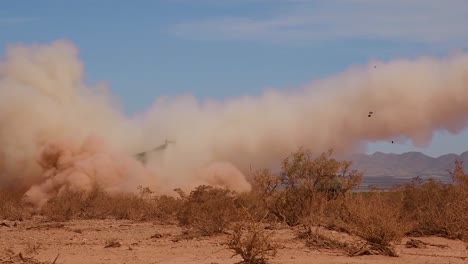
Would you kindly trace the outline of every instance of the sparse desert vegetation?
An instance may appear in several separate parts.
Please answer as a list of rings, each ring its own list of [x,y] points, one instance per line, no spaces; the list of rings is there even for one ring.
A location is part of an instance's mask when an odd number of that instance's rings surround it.
[[[51,243],[53,250],[70,245],[85,248],[90,245],[89,239],[101,239],[99,243],[93,240],[101,249],[135,251],[141,250],[145,256],[152,256],[150,250],[138,249],[145,245],[156,251],[162,248],[171,250],[170,244],[186,243],[185,247],[199,248],[214,240],[216,252],[224,252],[222,256],[203,251],[219,258],[217,263],[311,263],[314,259],[309,252],[336,252],[340,258],[358,258],[364,255],[379,255],[383,258],[425,255],[420,251],[432,247],[440,251],[453,249],[449,243],[459,248],[458,254],[445,256],[461,263],[467,259],[468,225],[468,174],[464,172],[461,162],[456,162],[450,173],[454,181],[450,184],[433,181],[421,182],[416,179],[412,183],[396,187],[388,191],[372,190],[365,192],[352,191],[362,180],[362,172],[350,171],[350,162],[333,159],[332,151],[314,157],[310,151],[300,149],[284,159],[281,171],[277,174],[265,169],[253,171],[250,180],[253,187],[249,193],[240,193],[215,187],[202,185],[188,193],[178,189],[174,190],[174,196],[157,196],[147,187],[139,187],[135,194],[123,193],[106,193],[96,185],[91,192],[65,191],[50,200],[37,212],[30,210],[23,204],[20,193],[0,191],[0,245],[5,252],[0,259],[0,263],[69,263],[65,253],[60,253],[60,259],[51,258],[52,253],[43,242],[24,244],[22,249],[12,242],[19,243],[18,238],[39,235],[61,235],[71,241]],[[43,258],[43,262],[27,256],[49,250],[48,258]],[[299,259],[302,255],[295,252],[298,247],[311,259]],[[152,263],[157,263],[159,255],[153,252]],[[429,257],[428,263],[436,263],[438,257],[434,255],[432,261]],[[177,248],[174,254],[185,254]],[[113,233],[102,232],[112,227]],[[407,250],[418,250],[410,255]],[[108,224],[113,227],[101,226]],[[321,263],[327,263],[325,258]]]
[[[262,224],[249,221],[238,223],[233,229],[233,233],[228,243],[228,248],[235,252],[235,255],[240,255],[243,260],[238,263],[249,264],[262,264],[267,263],[269,257],[276,255],[278,247],[279,246],[272,242],[272,236],[265,229]]]

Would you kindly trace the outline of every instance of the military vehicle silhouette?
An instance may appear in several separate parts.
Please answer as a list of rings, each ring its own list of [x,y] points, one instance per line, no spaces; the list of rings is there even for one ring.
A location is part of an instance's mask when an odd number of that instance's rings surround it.
[[[148,157],[148,155],[152,153],[164,151],[168,146],[169,144],[173,144],[177,143],[175,141],[171,141],[166,139],[164,144],[161,145],[148,151],[141,152],[136,154],[135,157],[138,160],[144,164],[146,164]]]

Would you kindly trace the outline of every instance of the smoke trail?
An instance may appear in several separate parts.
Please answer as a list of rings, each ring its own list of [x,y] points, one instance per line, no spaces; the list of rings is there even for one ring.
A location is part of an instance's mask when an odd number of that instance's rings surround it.
[[[342,153],[363,149],[366,140],[382,140],[398,137],[408,137],[416,146],[424,146],[430,143],[433,134],[436,130],[445,129],[453,133],[459,132],[467,126],[468,100],[468,55],[461,53],[441,59],[423,57],[416,60],[396,60],[388,62],[371,62],[367,65],[353,67],[344,72],[323,80],[313,82],[293,91],[268,90],[258,97],[244,97],[221,102],[209,102],[202,105],[191,97],[163,99],[155,103],[146,116],[144,133],[157,134],[159,128],[164,128],[164,133],[178,139],[178,152],[168,153],[168,159],[179,160],[191,160],[197,163],[204,160],[220,159],[230,161],[244,171],[251,165],[258,166],[270,166],[301,145],[318,152],[332,148]],[[374,111],[372,117],[368,117],[369,111]]]
[[[138,185],[145,185],[163,194],[177,187],[189,189],[201,184],[221,186],[241,191],[251,188],[244,175],[250,167],[270,166],[301,145],[318,152],[333,148],[341,153],[352,152],[365,147],[365,140],[381,140],[399,136],[408,137],[418,146],[428,144],[436,130],[445,129],[455,134],[467,126],[468,100],[468,55],[463,53],[455,54],[442,59],[424,57],[414,60],[396,60],[388,62],[371,62],[367,65],[352,67],[344,72],[291,91],[268,90],[258,97],[245,96],[224,101],[209,101],[201,103],[191,96],[157,99],[150,109],[134,118],[125,117],[116,106],[116,101],[103,85],[89,86],[83,82],[83,64],[79,61],[77,49],[68,41],[57,41],[48,45],[16,45],[8,47],[5,57],[0,62],[0,188],[14,188],[25,192],[30,202],[39,206],[52,195],[67,189],[89,189],[95,182],[108,190],[135,190]],[[160,145],[166,139],[176,140],[176,144],[162,152],[150,154],[148,164],[144,166],[133,158],[134,154]],[[375,112],[371,118],[367,116],[369,111]]]

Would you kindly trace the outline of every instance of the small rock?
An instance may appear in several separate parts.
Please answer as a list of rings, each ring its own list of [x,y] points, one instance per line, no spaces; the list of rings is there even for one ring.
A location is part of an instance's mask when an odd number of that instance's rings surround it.
[[[113,240],[109,241],[107,241],[105,247],[106,248],[116,247],[120,247],[122,246],[121,242]]]
[[[159,233],[156,233],[149,238],[153,239],[162,238],[163,236],[163,235]]]

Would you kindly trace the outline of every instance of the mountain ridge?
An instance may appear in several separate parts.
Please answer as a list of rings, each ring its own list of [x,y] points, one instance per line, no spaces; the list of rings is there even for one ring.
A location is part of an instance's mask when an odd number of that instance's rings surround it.
[[[352,161],[352,169],[356,169],[362,171],[365,177],[381,177],[385,176],[392,177],[410,178],[418,176],[425,178],[446,178],[450,177],[448,170],[450,169],[454,169],[456,159],[462,161],[464,168],[468,170],[468,150],[458,155],[453,153],[444,154],[437,157],[431,157],[421,152],[411,151],[399,154],[393,153],[386,153],[378,151],[371,154],[357,153],[348,156],[346,159]]]

